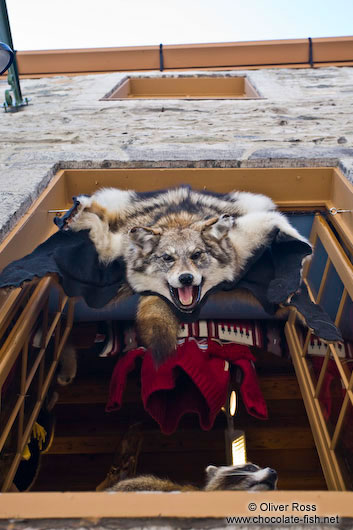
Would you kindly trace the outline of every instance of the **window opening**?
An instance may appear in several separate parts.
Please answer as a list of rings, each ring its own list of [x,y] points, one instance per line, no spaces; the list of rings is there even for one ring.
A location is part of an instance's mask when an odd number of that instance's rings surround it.
[[[73,307],[65,296],[59,295],[56,310],[50,312],[49,294],[54,287],[51,279],[44,279],[36,285],[11,293],[4,301],[0,315],[0,328],[2,336],[0,355],[0,384],[3,390],[11,370],[19,374],[17,383],[10,382],[11,391],[10,408],[6,408],[3,398],[0,418],[2,429],[1,444],[11,458],[2,490],[7,490],[13,479],[30,432],[37,417],[59,358],[61,350],[70,330],[73,313]],[[324,346],[324,354],[316,355],[319,346],[309,331],[305,330],[293,311],[286,327],[286,335],[327,483],[330,489],[342,490],[350,486],[346,479],[350,460],[347,456],[348,447],[344,433],[344,426],[349,420],[352,403],[353,378],[347,353],[332,345]],[[190,183],[196,188],[200,181],[211,187],[216,173],[219,191],[229,190],[229,187],[271,194],[284,211],[307,208],[326,208],[330,205],[332,185],[339,187],[340,177],[336,170],[326,169],[260,170],[190,170]],[[43,212],[65,210],[69,204],[69,197],[78,193],[92,193],[97,187],[106,186],[124,187],[129,174],[129,187],[140,189],[147,175],[150,189],[160,188],[161,173],[166,186],[177,184],[180,180],[185,181],[185,170],[164,169],[160,170],[151,170],[62,171],[38,201],[19,232],[19,237],[26,239],[26,229],[33,233],[33,226],[38,226],[41,240],[50,235],[43,233]],[[335,319],[349,342],[351,338],[346,335],[352,312],[352,267],[343,250],[323,217],[316,215],[312,232],[312,241],[317,246],[321,245],[329,265],[320,266],[320,279],[311,291],[314,300],[324,299],[330,268],[334,271],[342,285],[342,295],[335,313]],[[333,405],[334,413],[330,418],[325,418],[322,399],[328,371],[333,362],[343,391]],[[42,343],[37,353],[33,357],[30,352],[29,337],[35,330],[39,322],[42,329]],[[4,265],[13,259],[16,239],[12,236],[2,248],[1,258]],[[35,387],[35,399],[27,409],[26,392]],[[337,216],[330,221],[336,226],[339,233],[345,232]],[[305,272],[309,289],[311,288],[311,270],[309,266]],[[312,360],[321,357],[321,364],[316,368]],[[70,405],[70,386],[65,397],[66,403]],[[94,392],[88,390],[86,399],[94,399]],[[52,214],[48,213],[44,225],[48,227]],[[268,174],[271,170],[271,178],[263,178],[264,172]],[[12,339],[15,332],[18,338],[15,344]],[[178,443],[187,443],[182,436]],[[348,342],[342,346],[350,351]],[[69,308],[65,315],[64,310],[69,303]],[[287,391],[291,388],[288,382]],[[251,435],[247,440],[251,443]]]
[[[248,78],[239,76],[183,76],[173,77],[169,76],[161,77],[129,77],[125,78],[108,94],[103,97],[102,100],[137,99],[255,99],[260,98],[259,94],[250,82]]]

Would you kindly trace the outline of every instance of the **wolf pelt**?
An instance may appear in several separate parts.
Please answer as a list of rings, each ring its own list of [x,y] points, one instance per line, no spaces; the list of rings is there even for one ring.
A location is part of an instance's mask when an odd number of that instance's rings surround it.
[[[265,244],[273,227],[292,237],[307,242],[277,209],[271,199],[263,195],[236,191],[226,194],[192,190],[186,186],[173,189],[146,193],[138,193],[110,188],[99,190],[91,196],[78,196],[79,205],[76,214],[70,221],[70,230],[87,230],[102,263],[108,264],[121,256],[126,263],[126,282],[134,292],[159,296],[142,297],[137,314],[137,323],[142,343],[153,352],[156,363],[162,362],[176,347],[178,319],[170,308],[176,308],[178,313],[192,314],[209,292],[222,283],[236,281],[248,261],[258,248]]]
[[[276,489],[277,483],[277,472],[270,468],[261,468],[251,463],[247,463],[243,465],[233,466],[224,466],[218,467],[211,465],[206,468],[206,482],[203,491],[227,490],[238,490],[257,491],[272,490]],[[152,475],[142,475],[137,477],[121,480],[106,490],[107,491],[134,492],[132,491],[159,491],[163,492],[182,491],[194,491],[198,489],[191,485],[181,485],[173,482],[168,479],[162,479]]]

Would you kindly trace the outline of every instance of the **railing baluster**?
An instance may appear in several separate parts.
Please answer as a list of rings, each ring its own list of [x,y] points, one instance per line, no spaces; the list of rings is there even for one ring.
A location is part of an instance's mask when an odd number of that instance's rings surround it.
[[[316,303],[320,303],[323,292],[325,288],[328,276],[328,273],[331,265],[331,261],[329,257],[328,257],[326,261],[325,267],[322,276],[318,292],[316,299]]]
[[[319,398],[323,381],[326,374],[326,371],[330,357],[330,350],[328,346],[326,352],[325,356],[320,372],[316,387],[314,396],[315,398]]]
[[[329,447],[333,450],[335,450],[337,445],[338,440],[343,427],[344,421],[348,408],[348,406],[350,402],[349,398],[348,393],[346,393],[337,421],[333,436],[331,442],[331,446]]]
[[[20,447],[22,446],[23,437],[24,421],[25,398],[26,388],[27,366],[28,362],[28,339],[24,345],[22,349],[22,361],[21,365],[20,388],[20,397],[24,398],[22,399],[19,411],[18,418],[18,430],[17,447],[17,451],[20,451]]]
[[[339,326],[342,316],[344,307],[347,299],[348,293],[346,288],[343,289],[345,290],[343,290],[340,302],[336,315],[335,320],[335,325],[338,326]]]

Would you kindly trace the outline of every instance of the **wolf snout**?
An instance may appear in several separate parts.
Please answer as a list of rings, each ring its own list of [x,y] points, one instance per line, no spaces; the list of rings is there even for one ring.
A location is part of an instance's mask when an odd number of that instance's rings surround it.
[[[193,274],[189,273],[182,273],[178,278],[179,282],[184,286],[189,286],[193,284],[194,278]]]
[[[201,297],[201,292],[202,284],[196,275],[189,272],[184,272],[173,278],[174,282],[169,282],[169,290],[172,302],[177,306],[177,308],[183,311],[192,312],[199,302]]]

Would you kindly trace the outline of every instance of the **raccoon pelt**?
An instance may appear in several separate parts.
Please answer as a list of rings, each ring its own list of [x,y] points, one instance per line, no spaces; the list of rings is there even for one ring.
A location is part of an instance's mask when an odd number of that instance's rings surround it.
[[[56,375],[58,383],[63,386],[70,385],[75,378],[77,371],[77,354],[76,350],[72,344],[69,339],[64,345],[61,352]],[[32,346],[39,349],[42,347],[43,335],[43,331],[41,326],[39,326],[34,335],[32,339]]]
[[[68,385],[72,383],[76,376],[77,370],[77,354],[76,350],[73,345],[68,341],[64,346],[61,353],[60,357],[58,370],[57,375],[57,381],[60,385],[64,386]]]
[[[263,468],[251,463],[247,463],[243,465],[233,466],[224,466],[218,467],[211,465],[206,468],[206,481],[205,486],[201,489],[204,491],[229,490],[240,491],[238,490],[256,491],[275,490],[277,485],[277,472],[270,468]],[[105,491],[127,492],[148,491],[170,492],[177,491],[196,491],[199,489],[189,484],[184,485],[180,485],[168,479],[162,479],[153,475],[142,475],[136,477],[125,479],[118,482]]]
[[[144,193],[114,189],[102,189],[90,196],[81,195],[74,199],[74,205],[65,217],[55,220],[60,230],[28,256],[8,266],[0,276],[0,286],[17,285],[36,276],[57,273],[67,296],[83,296],[88,306],[100,308],[129,290],[142,295],[137,314],[137,324],[143,344],[152,351],[157,365],[162,362],[175,350],[178,321],[193,321],[198,319],[200,308],[210,294],[218,290],[244,289],[250,292],[269,314],[274,314],[280,305],[292,304],[302,313],[308,325],[319,336],[327,341],[342,340],[339,333],[327,315],[310,301],[305,285],[301,285],[302,262],[313,252],[311,246],[276,208],[272,200],[264,195],[234,191],[227,194],[192,190],[187,185],[173,189]]]

